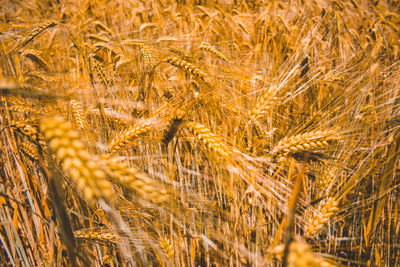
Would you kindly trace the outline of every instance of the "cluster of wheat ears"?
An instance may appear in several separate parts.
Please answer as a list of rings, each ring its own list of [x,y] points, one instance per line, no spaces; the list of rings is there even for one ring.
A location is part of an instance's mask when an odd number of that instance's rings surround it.
[[[400,178],[399,173],[400,133],[400,0],[336,0],[220,0],[154,0],[130,1],[116,0],[14,1],[0,0],[0,263],[9,266],[346,266],[395,266],[400,263]]]

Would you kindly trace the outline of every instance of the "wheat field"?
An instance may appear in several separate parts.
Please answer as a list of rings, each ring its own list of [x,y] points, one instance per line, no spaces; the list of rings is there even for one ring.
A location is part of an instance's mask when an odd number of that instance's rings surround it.
[[[400,161],[400,1],[394,0],[244,0],[175,0],[116,0],[0,1],[0,265],[11,266],[244,266],[400,266]]]

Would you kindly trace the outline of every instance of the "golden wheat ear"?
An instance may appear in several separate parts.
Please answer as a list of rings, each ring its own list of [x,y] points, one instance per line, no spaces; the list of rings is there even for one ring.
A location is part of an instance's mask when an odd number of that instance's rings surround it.
[[[326,130],[324,131],[314,131],[296,135],[282,139],[274,148],[272,151],[272,155],[277,158],[283,158],[294,153],[305,152],[311,150],[311,149],[322,148],[329,146],[332,141],[336,141],[340,138],[335,130]]]
[[[48,29],[57,25],[58,23],[55,21],[48,21],[41,25],[31,31],[20,40],[18,41],[14,47],[7,52],[7,54],[17,51],[25,46],[34,39],[47,29]]]
[[[146,121],[144,122],[139,124],[135,124],[128,127],[111,140],[109,147],[109,151],[112,153],[116,153],[124,149],[129,146],[129,145],[133,139],[141,134],[143,134],[152,130],[155,129],[156,125],[151,121]]]
[[[48,145],[48,149],[55,158],[57,163],[61,165],[62,169],[72,181],[76,184],[78,188],[90,202],[94,203],[98,198],[111,199],[113,192],[112,185],[106,178],[106,174],[102,169],[100,164],[96,161],[92,160],[93,157],[86,151],[78,133],[73,130],[72,126],[61,117],[45,118],[41,121],[40,128]]]
[[[311,238],[318,234],[323,230],[324,226],[328,223],[330,218],[336,214],[339,210],[338,205],[338,201],[334,198],[329,198],[324,201],[320,203],[314,216],[311,217],[308,221],[308,225],[305,232],[305,236]]]
[[[212,131],[203,125],[199,123],[193,122],[189,122],[185,124],[190,132],[196,136],[208,149],[215,152],[223,158],[228,159],[229,159],[233,152],[222,140],[223,139],[212,132]]]
[[[107,174],[108,178],[112,181],[121,185],[128,189],[133,191],[135,196],[139,199],[145,200],[145,201],[159,205],[165,208],[171,199],[170,195],[162,184],[153,179],[149,177],[144,173],[140,172],[136,167],[130,166],[126,163],[120,162],[118,158],[115,158],[110,155],[103,155],[101,158],[102,165]]]
[[[305,266],[314,267],[332,267],[337,266],[336,264],[331,262],[316,254],[312,251],[308,244],[303,241],[294,241],[290,243],[289,252],[287,260],[287,266],[296,267],[301,267]],[[284,253],[284,245],[280,245],[269,250],[269,253],[281,260]]]
[[[41,53],[42,55],[41,51],[36,50],[32,49],[27,49],[23,51],[22,56],[29,58],[30,60],[36,64],[41,68],[46,71],[49,71],[49,67],[46,61],[42,58]]]

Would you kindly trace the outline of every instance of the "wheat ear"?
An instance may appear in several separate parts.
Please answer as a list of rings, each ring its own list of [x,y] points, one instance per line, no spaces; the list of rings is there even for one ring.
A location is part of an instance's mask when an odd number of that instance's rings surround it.
[[[162,184],[161,184],[155,180],[150,178],[145,174],[141,172],[136,168],[131,166],[124,162],[120,162],[117,158],[112,157],[109,155],[103,155],[102,158],[102,162],[105,169],[109,178],[113,181],[133,191],[138,198],[158,205],[166,205],[170,198],[170,196]]]
[[[335,215],[337,213],[338,209],[338,201],[334,198],[328,198],[323,202],[319,204],[316,214],[312,217],[309,220],[305,235],[308,237],[312,237],[316,235],[322,231],[324,227],[331,217]]]
[[[40,67],[46,71],[49,71],[49,69],[48,65],[44,59],[42,58],[40,54],[41,54],[40,51],[31,49],[28,49],[23,51],[22,55],[28,58],[32,61],[34,62]]]
[[[183,110],[179,109],[173,114],[173,115],[169,121],[168,120],[167,126],[164,132],[163,137],[163,142],[166,146],[170,142],[177,132],[184,121],[184,117],[185,113]]]
[[[167,62],[173,66],[177,67],[177,68],[181,69],[187,73],[193,75],[193,77],[200,79],[204,81],[206,80],[206,74],[192,63],[176,57],[172,56],[171,56],[167,58],[166,61]]]
[[[218,154],[224,158],[228,159],[231,156],[232,152],[230,148],[224,143],[220,137],[215,134],[209,129],[203,125],[199,123],[193,122],[189,122],[185,125],[187,126],[189,131],[192,133],[200,140],[210,149]]]
[[[228,62],[228,60],[223,54],[213,47],[207,43],[203,43],[205,44],[200,45],[199,49],[205,51],[209,52],[218,58],[226,62]]]
[[[290,244],[288,259],[287,262],[287,267],[302,267],[306,266],[311,267],[332,267],[337,266],[329,262],[320,256],[312,252],[308,244],[303,241],[295,241]],[[284,245],[280,245],[270,250],[270,253],[280,258],[282,257],[284,250]]]
[[[264,91],[262,95],[258,98],[256,103],[254,107],[250,112],[250,120],[252,121],[256,121],[262,119],[262,118],[276,103],[278,99],[274,96],[276,92],[276,91],[275,87],[270,87],[270,88]]]
[[[143,122],[145,123],[136,124],[129,127],[124,130],[120,133],[113,139],[111,141],[109,146],[109,150],[111,153],[115,153],[125,148],[130,144],[131,140],[139,135],[150,131],[155,128],[155,124],[150,122]]]
[[[113,195],[112,184],[106,180],[106,174],[101,168],[100,164],[96,161],[92,160],[93,157],[86,151],[78,133],[72,129],[72,126],[60,117],[55,117],[41,120],[40,128],[48,144],[48,148],[67,175],[76,184],[78,189],[83,192],[84,196],[93,203],[94,200],[102,198],[108,199]]]
[[[275,147],[272,152],[273,156],[278,157],[285,156],[289,154],[299,152],[306,151],[310,149],[321,148],[328,146],[330,141],[333,141],[338,139],[336,132],[331,130],[324,131],[314,131],[305,133],[282,139]]]
[[[175,253],[173,246],[170,241],[170,239],[163,237],[161,237],[159,241],[159,244],[163,251],[166,257],[169,259],[173,257]]]
[[[106,228],[99,228],[97,229],[81,229],[74,232],[74,234],[75,238],[82,239],[100,241],[100,242],[115,243],[119,242],[119,236],[108,229]]]
[[[70,99],[70,106],[74,120],[78,126],[80,130],[84,130],[85,126],[84,119],[84,113],[81,104],[76,100],[72,99],[71,101]]]
[[[57,22],[53,21],[49,21],[35,28],[31,31],[16,44],[8,53],[10,53],[18,50],[25,46],[40,34],[47,29],[53,27],[57,25]]]

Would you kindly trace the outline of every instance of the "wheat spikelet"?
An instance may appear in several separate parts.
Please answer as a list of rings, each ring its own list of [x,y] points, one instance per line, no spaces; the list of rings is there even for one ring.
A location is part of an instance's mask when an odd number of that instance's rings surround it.
[[[308,237],[313,237],[322,231],[323,228],[332,216],[333,216],[337,213],[338,209],[338,201],[334,198],[329,198],[319,204],[317,211],[315,215],[309,219],[308,224],[305,235]]]
[[[116,55],[121,54],[122,52],[121,50],[116,47],[111,45],[110,43],[102,42],[98,42],[94,44],[93,43],[93,47],[100,48],[102,48],[110,51]]]
[[[84,114],[81,104],[77,101],[73,99],[71,100],[70,101],[70,106],[74,120],[80,129],[83,130],[85,129],[84,117],[83,113]]]
[[[10,53],[18,50],[25,46],[40,34],[47,29],[53,27],[57,25],[58,23],[54,21],[49,21],[35,28],[31,31],[16,44],[8,53]]]
[[[20,147],[21,151],[25,154],[29,156],[31,158],[37,160],[41,158],[41,157],[37,148],[36,147],[36,146],[29,142],[25,142],[20,145]]]
[[[96,229],[81,229],[74,232],[74,236],[79,239],[94,240],[104,242],[116,243],[120,240],[118,235],[106,228],[98,228]]]
[[[171,56],[167,58],[166,61],[167,62],[173,66],[174,66],[181,69],[187,73],[192,75],[196,78],[200,79],[204,81],[206,77],[205,73],[201,70],[195,66],[191,63],[187,61],[180,59],[177,58],[173,56]]]
[[[163,237],[161,237],[159,241],[159,244],[163,251],[166,257],[169,259],[173,257],[175,253],[173,246],[170,241],[170,239]]]
[[[40,67],[44,69],[45,71],[49,71],[49,69],[48,65],[40,55],[41,54],[40,51],[31,49],[28,49],[23,51],[22,55],[28,58],[34,62]]]
[[[133,167],[129,167],[127,163],[121,162],[116,158],[109,155],[102,155],[102,162],[105,169],[109,178],[113,181],[133,191],[138,198],[158,205],[163,205],[167,204],[170,199],[170,196],[165,189],[163,185],[154,180],[150,178],[145,174],[140,172],[137,168]]]
[[[306,266],[313,267],[331,267],[336,266],[331,263],[314,253],[313,253],[308,244],[303,241],[295,241],[290,243],[289,254],[287,260],[287,267],[302,267]],[[270,250],[271,254],[281,258],[283,254],[285,249],[284,245],[280,245]]]
[[[101,22],[100,21],[97,21],[93,22],[93,23],[97,29],[98,29],[105,32],[109,35],[113,35],[113,33],[110,28],[109,28]]]
[[[168,50],[173,53],[177,55],[184,60],[189,62],[193,61],[193,58],[187,55],[187,53],[183,50],[180,48],[171,46],[167,48],[169,49]]]
[[[250,112],[249,116],[251,121],[254,121],[262,119],[262,118],[276,103],[278,99],[274,96],[276,92],[276,88],[274,87],[269,87],[258,99],[254,107]]]
[[[329,141],[333,141],[338,139],[336,132],[332,130],[328,130],[324,131],[317,131],[309,132],[282,139],[275,147],[272,151],[273,156],[278,157],[287,155],[293,153],[305,151],[312,149],[318,148],[322,148],[329,145]]]
[[[140,50],[143,60],[145,67],[146,70],[149,70],[153,65],[153,58],[151,53],[147,45],[141,44],[140,46]]]
[[[54,156],[56,160],[62,167],[62,168],[77,186],[87,199],[93,203],[95,199],[103,198],[108,199],[112,196],[112,184],[106,180],[106,175],[97,161],[92,160],[92,156],[85,151],[83,143],[80,140],[79,134],[73,130],[70,124],[60,117],[55,117],[41,120],[40,128],[48,144],[49,149]]]
[[[107,43],[111,42],[111,41],[108,37],[95,34],[88,34],[86,37],[90,39],[98,42]]]
[[[221,138],[214,134],[211,130],[207,128],[203,125],[199,123],[193,122],[189,122],[185,125],[187,126],[189,131],[192,133],[210,149],[218,154],[224,158],[228,158],[227,159],[231,156],[232,152],[227,145],[223,142]]]
[[[109,147],[109,151],[113,153],[115,153],[123,149],[130,144],[130,141],[134,138],[139,135],[150,131],[155,128],[155,124],[152,122],[147,121],[145,122],[141,122],[143,123],[133,125],[127,128],[120,133],[113,139],[111,141]]]
[[[218,58],[226,62],[228,62],[228,60],[223,54],[207,43],[203,43],[199,48],[201,50],[209,52]]]
[[[103,83],[106,87],[111,87],[113,83],[112,79],[109,78],[100,62],[99,61],[95,59],[94,61],[93,59],[93,67],[97,73]]]
[[[37,78],[44,81],[48,83],[53,83],[56,81],[47,75],[43,73],[35,71],[31,71],[33,72],[29,72],[27,75],[31,77]]]

